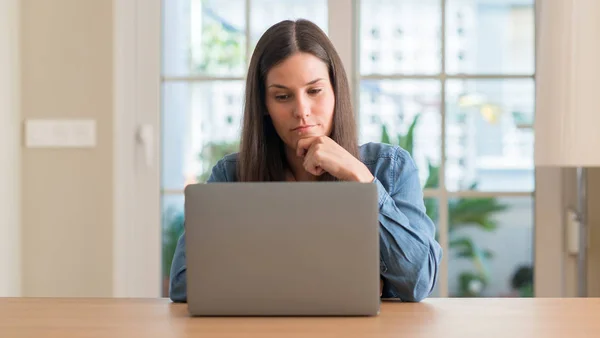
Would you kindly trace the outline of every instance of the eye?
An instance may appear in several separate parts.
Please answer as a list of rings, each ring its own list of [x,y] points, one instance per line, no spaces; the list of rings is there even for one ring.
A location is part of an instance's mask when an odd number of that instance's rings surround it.
[[[315,95],[321,92],[323,90],[320,88],[314,88],[316,89],[312,89],[308,91],[309,94],[314,95]]]
[[[288,99],[289,99],[290,95],[284,94],[278,94],[280,95],[275,95],[275,99],[278,101],[284,101]]]

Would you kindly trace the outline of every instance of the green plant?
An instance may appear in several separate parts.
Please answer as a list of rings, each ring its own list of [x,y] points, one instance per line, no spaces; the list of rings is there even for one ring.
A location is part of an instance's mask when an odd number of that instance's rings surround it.
[[[459,296],[477,296],[484,290],[489,280],[489,270],[487,266],[487,261],[493,257],[493,253],[489,250],[479,247],[473,239],[467,236],[461,236],[457,234],[457,230],[466,227],[476,227],[485,231],[494,231],[497,225],[493,218],[494,214],[504,210],[508,207],[501,203],[495,198],[459,198],[448,201],[448,234],[450,251],[458,258],[470,260],[473,266],[472,271],[464,271],[458,276],[460,288]],[[381,142],[399,145],[413,156],[414,134],[420,116],[418,113],[409,126],[405,135],[398,134],[393,142],[385,125],[382,126],[382,133]],[[428,175],[424,187],[433,189],[439,187],[439,166],[433,164],[428,159],[427,168]],[[439,208],[433,199],[426,198],[424,202],[427,210],[427,214],[434,222],[439,216]],[[478,186],[475,181],[469,188],[473,190]],[[440,238],[436,233],[436,239]]]
[[[210,176],[212,172],[212,167],[216,164],[218,160],[222,159],[226,155],[239,151],[239,144],[238,140],[233,142],[211,142],[204,146],[202,150],[198,156],[198,158],[203,164],[206,169],[197,177],[198,182],[203,183],[207,181]]]
[[[516,292],[519,297],[534,297],[533,282],[533,267],[525,265],[518,267],[513,276],[511,280],[511,285],[512,289]]]
[[[223,71],[228,72],[232,72],[238,67],[241,71],[244,64],[245,46],[243,42],[244,35],[239,32],[226,29],[223,24],[216,22],[204,25],[202,32],[202,44],[201,49],[202,53],[197,65],[195,66],[196,70],[202,73]]]

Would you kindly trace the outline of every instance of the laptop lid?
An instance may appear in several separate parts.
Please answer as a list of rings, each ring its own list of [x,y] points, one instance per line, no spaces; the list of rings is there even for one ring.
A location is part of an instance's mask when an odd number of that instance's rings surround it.
[[[378,197],[376,185],[350,182],[269,182],[265,183],[216,183],[188,185],[185,190],[187,297],[190,315],[376,315],[380,305]]]

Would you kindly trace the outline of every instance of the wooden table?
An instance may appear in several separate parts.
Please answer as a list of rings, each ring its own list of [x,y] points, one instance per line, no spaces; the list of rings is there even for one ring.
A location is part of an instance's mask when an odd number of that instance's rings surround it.
[[[0,300],[0,338],[57,337],[63,338],[78,337],[128,337],[308,337],[482,337],[545,337],[600,337],[600,299],[431,299],[415,304],[395,302],[383,302],[380,316],[375,317],[341,318],[307,317],[303,318],[288,317],[226,318],[192,318],[188,316],[186,304],[174,304],[166,299],[58,299],[6,298]]]

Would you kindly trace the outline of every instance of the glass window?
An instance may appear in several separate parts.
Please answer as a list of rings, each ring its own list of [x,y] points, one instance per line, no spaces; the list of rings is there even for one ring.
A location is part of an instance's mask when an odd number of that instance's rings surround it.
[[[163,134],[162,168],[161,172],[163,189],[176,190],[183,190],[186,184],[206,181],[212,167],[216,161],[226,154],[237,150],[243,106],[244,84],[242,80],[230,81],[180,82],[165,82],[163,86],[163,109],[162,124]]]
[[[441,0],[362,0],[360,4],[360,34],[357,42],[360,47],[360,73],[364,75],[373,74],[437,74],[441,68]]]
[[[532,296],[531,272],[533,268],[533,212],[534,172],[533,157],[535,89],[534,76],[534,0],[360,0],[358,46],[360,95],[358,99],[361,142],[381,141],[401,146],[411,152],[419,170],[428,213],[436,220],[439,240],[445,252],[435,296]]]
[[[441,154],[441,110],[440,97],[441,86],[439,81],[431,80],[361,80],[359,118],[361,143],[372,142],[382,142],[399,145],[411,153],[418,167],[422,185],[426,188],[437,188],[439,183],[437,178],[433,177],[437,175]]]
[[[449,201],[449,276],[449,296],[454,297],[533,297],[533,199],[529,197],[488,197],[486,198],[454,198]]]
[[[252,7],[250,12],[251,18],[251,37],[252,47],[254,47],[261,36],[269,27],[278,22],[287,19],[308,19],[316,24],[327,33],[328,31],[328,8],[327,4],[328,0],[306,0],[302,1],[292,0],[252,0]]]
[[[195,75],[216,76],[236,76],[240,77],[244,75],[246,60],[246,43],[245,0],[169,0],[167,5],[163,5],[163,76],[191,76]]]
[[[534,0],[446,0],[446,68],[449,73],[484,74],[523,74],[530,75],[534,73],[535,28],[533,10]]]
[[[446,99],[446,180],[448,189],[453,191],[464,190],[497,191],[534,191],[533,141],[534,137],[532,126],[534,113],[534,83],[532,79],[457,80],[453,79],[447,82]]]

